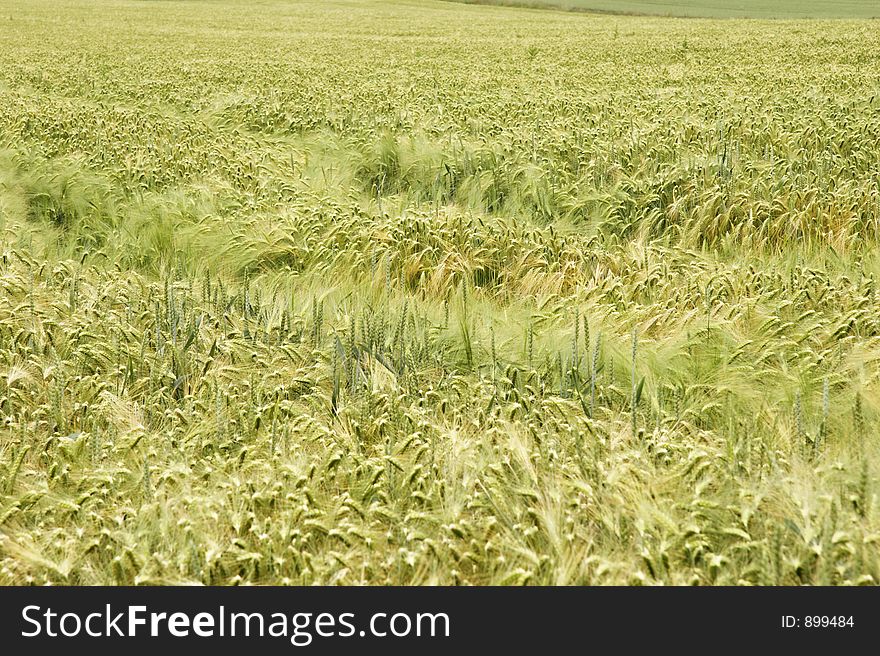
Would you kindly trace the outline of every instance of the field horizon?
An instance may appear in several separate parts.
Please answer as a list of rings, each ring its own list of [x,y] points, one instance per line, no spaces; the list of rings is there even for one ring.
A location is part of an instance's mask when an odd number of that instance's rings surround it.
[[[674,3],[667,0],[448,0],[453,2],[499,6],[518,7],[616,15],[670,17],[687,18],[768,19],[780,20],[829,19],[880,19],[880,4],[873,0],[849,0],[841,3],[830,0],[784,0],[772,4],[761,0],[740,0],[736,3],[725,0],[680,0]]]
[[[534,11],[425,0],[150,2],[126,0],[0,0],[0,126],[0,585],[108,585],[875,585],[880,583],[880,148],[880,21],[683,20]]]

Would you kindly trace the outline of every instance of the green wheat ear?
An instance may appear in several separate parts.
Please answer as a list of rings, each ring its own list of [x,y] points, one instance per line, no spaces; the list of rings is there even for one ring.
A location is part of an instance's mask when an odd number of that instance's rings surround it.
[[[142,479],[142,492],[144,500],[149,503],[153,497],[153,491],[149,461],[145,458],[143,462]]]
[[[638,391],[636,363],[637,362],[638,342],[637,331],[634,327],[631,332],[631,395],[630,399],[631,419],[631,426],[633,435],[637,435],[637,410],[638,400],[637,395]]]
[[[602,334],[600,330],[597,334],[593,351],[591,363],[590,388],[590,417],[595,417],[595,411],[597,387],[597,380],[599,369],[599,365],[601,350],[601,338]]]

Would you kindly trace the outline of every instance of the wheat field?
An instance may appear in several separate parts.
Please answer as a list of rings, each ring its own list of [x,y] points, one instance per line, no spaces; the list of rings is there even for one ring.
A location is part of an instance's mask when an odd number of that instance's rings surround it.
[[[466,3],[524,7],[528,8],[640,16],[661,16],[699,18],[772,19],[880,19],[880,4],[875,0],[455,0]]]
[[[880,21],[718,21],[573,14],[417,0],[164,1],[0,0],[0,584],[874,585],[880,582],[880,288]]]

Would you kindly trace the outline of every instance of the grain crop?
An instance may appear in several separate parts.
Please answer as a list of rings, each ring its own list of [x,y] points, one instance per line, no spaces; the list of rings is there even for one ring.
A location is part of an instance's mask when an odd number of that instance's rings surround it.
[[[880,582],[880,287],[880,21],[693,20],[536,11],[420,0],[234,1],[0,0],[0,584],[520,584],[872,585]]]

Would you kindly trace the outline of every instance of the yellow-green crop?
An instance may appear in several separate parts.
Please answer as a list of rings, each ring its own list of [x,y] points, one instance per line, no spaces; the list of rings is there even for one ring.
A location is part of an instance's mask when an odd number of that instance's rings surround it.
[[[880,582],[880,339],[880,21],[699,21],[542,12],[429,1],[184,2],[0,0],[0,584],[284,583],[369,584],[873,584]]]

